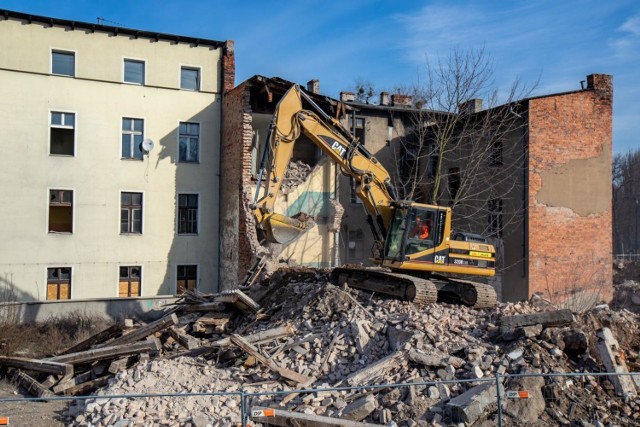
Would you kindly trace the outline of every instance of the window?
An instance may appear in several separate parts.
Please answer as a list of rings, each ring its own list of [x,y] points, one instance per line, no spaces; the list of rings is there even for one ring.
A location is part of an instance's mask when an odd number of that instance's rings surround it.
[[[364,259],[364,232],[361,230],[356,230],[354,231],[349,231],[348,236],[349,236],[348,247],[348,259],[351,261],[360,260]]]
[[[179,156],[178,158],[179,162],[198,162],[199,158],[199,124],[193,123],[181,122],[179,125]]]
[[[65,267],[56,267],[54,268],[47,268],[47,283],[46,300],[66,300],[71,299],[71,268]]]
[[[143,134],[144,122],[142,119],[124,118],[122,120],[122,159],[143,159],[143,154],[141,144],[143,140]]]
[[[494,140],[490,142],[489,163],[490,166],[501,166],[503,163],[503,144],[501,140]]]
[[[355,117],[355,126],[354,123],[353,117],[349,117],[349,125],[353,135],[357,138],[362,145],[365,145],[365,117]]]
[[[51,112],[50,125],[50,154],[55,155],[74,155],[75,139],[75,114],[71,113],[57,112]]]
[[[197,68],[181,67],[180,84],[180,88],[183,89],[197,91],[200,89],[200,70]]]
[[[70,76],[75,76],[75,54],[72,52],[56,51],[52,51],[52,74]]]
[[[430,147],[430,154],[428,159],[427,174],[428,178],[434,178],[436,177],[439,160],[439,154],[436,145],[432,144]]]
[[[177,293],[180,294],[184,293],[186,291],[194,291],[197,287],[197,265],[177,265]]]
[[[459,168],[452,168],[448,170],[448,189],[451,202],[455,200],[458,194],[461,185],[460,170]]]
[[[503,225],[503,216],[502,218],[503,203],[501,199],[492,199],[488,201],[488,227],[489,235],[495,237],[502,237]]]
[[[356,182],[354,178],[350,176],[350,190],[351,188],[350,195],[350,199],[351,203],[358,204],[362,204],[362,201],[356,192]]]
[[[121,233],[133,233],[142,234],[142,193],[123,192],[121,195]]]
[[[49,221],[48,232],[72,233],[73,229],[73,191],[69,190],[49,190]]]
[[[141,266],[121,266],[119,276],[119,297],[132,297],[141,296]]]
[[[178,234],[196,234],[198,231],[198,194],[178,194]]]
[[[124,62],[124,82],[130,83],[144,85],[145,81],[145,65],[144,61],[125,59]]]

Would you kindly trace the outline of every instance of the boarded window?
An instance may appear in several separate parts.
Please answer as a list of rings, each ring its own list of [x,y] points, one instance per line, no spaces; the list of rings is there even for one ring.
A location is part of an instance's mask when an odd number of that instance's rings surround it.
[[[72,233],[73,231],[73,191],[69,190],[50,190],[49,199],[49,232]]]
[[[135,297],[141,295],[141,266],[121,266],[119,276],[119,297]]]
[[[46,300],[66,300],[71,299],[71,268],[64,267],[47,268],[47,291]]]
[[[177,293],[180,294],[184,293],[186,291],[194,291],[197,287],[197,265],[177,265]]]
[[[50,125],[50,154],[55,155],[66,155],[73,156],[75,148],[75,114],[71,113],[57,112],[51,112]]]

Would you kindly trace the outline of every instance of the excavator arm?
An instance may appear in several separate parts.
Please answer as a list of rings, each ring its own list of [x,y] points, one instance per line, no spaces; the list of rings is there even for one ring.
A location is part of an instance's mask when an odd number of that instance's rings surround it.
[[[278,104],[269,129],[268,143],[263,154],[260,175],[252,208],[260,227],[264,232],[267,240],[276,243],[289,243],[306,230],[306,222],[299,218],[293,218],[274,212],[275,202],[280,191],[286,171],[291,160],[295,144],[303,134],[315,144],[339,166],[342,172],[354,179],[356,195],[361,199],[366,210],[373,221],[374,235],[379,236],[377,240],[383,239],[391,221],[392,213],[390,205],[395,198],[395,193],[388,171],[335,119],[327,115],[298,85],[294,85],[285,94]],[[311,109],[303,109],[303,100],[309,105]]]

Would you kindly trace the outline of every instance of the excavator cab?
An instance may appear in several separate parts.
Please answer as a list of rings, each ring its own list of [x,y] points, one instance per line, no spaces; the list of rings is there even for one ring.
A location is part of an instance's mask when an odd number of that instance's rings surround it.
[[[411,255],[434,249],[436,247],[441,244],[443,238],[444,224],[446,220],[446,211],[433,206],[414,204],[410,206],[396,208],[394,214],[389,231],[384,258],[400,261]]]

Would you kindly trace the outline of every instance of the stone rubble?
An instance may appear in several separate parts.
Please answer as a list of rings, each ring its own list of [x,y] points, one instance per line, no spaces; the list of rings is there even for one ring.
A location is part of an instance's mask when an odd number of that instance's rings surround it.
[[[261,286],[260,310],[256,313],[242,313],[233,318],[226,333],[199,336],[203,346],[233,334],[246,335],[291,323],[297,328],[294,336],[258,345],[260,352],[281,367],[315,379],[306,388],[323,389],[337,387],[341,389],[286,395],[287,391],[301,389],[300,384],[289,382],[236,348],[229,347],[196,356],[168,357],[179,350],[177,343],[165,344],[165,356],[145,361],[120,372],[83,407],[77,407],[76,426],[134,425],[163,426],[231,426],[240,423],[240,395],[101,399],[105,395],[228,392],[271,393],[252,398],[248,405],[283,407],[302,413],[398,426],[497,425],[496,381],[491,380],[497,375],[520,374],[556,374],[552,377],[512,377],[501,382],[503,425],[518,426],[577,425],[627,426],[640,425],[640,397],[616,395],[612,382],[604,376],[573,377],[561,374],[604,371],[598,351],[596,331],[606,326],[616,335],[631,371],[637,372],[640,365],[640,316],[627,310],[613,311],[605,305],[576,316],[576,323],[563,327],[525,327],[526,331],[503,337],[499,326],[504,317],[551,309],[536,303],[504,303],[492,310],[478,310],[446,304],[416,305],[330,284],[324,271],[297,268],[275,273]],[[363,384],[410,384],[399,388],[347,389],[362,378],[370,380]],[[528,391],[528,399],[506,398],[505,392]],[[384,363],[375,373],[366,370],[375,363]],[[462,384],[451,380],[467,380]]]

